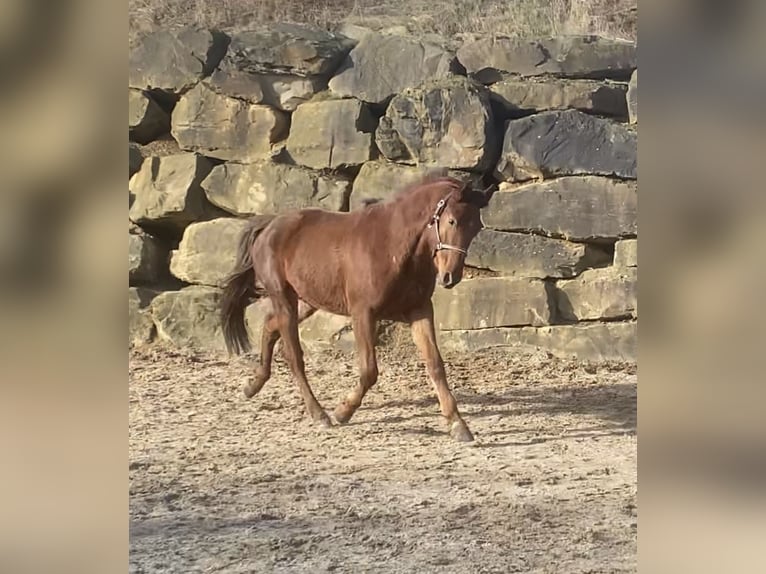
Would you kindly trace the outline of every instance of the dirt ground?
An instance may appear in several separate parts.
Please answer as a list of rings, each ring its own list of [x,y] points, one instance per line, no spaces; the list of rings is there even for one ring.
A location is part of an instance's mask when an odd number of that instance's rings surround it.
[[[508,349],[446,356],[449,378],[464,417],[477,440],[467,445],[451,441],[421,361],[408,349],[380,352],[381,377],[349,424],[322,431],[307,420],[297,390],[278,355],[273,377],[255,399],[245,399],[241,388],[251,373],[252,357],[231,359],[187,351],[154,348],[130,351],[130,572],[307,572],[613,573],[636,571],[636,368],[628,364],[591,365]],[[329,411],[356,382],[355,358],[330,351],[306,357],[309,379],[320,403]]]

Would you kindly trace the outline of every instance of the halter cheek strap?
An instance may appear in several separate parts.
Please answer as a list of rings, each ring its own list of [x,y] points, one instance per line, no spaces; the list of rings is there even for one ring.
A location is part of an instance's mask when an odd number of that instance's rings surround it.
[[[428,226],[428,228],[434,227],[437,242],[435,250],[437,252],[441,250],[451,250],[456,251],[464,255],[467,255],[467,250],[457,246],[446,244],[441,241],[439,230],[439,225],[440,217],[444,210],[449,196],[447,198],[443,198],[438,202],[434,213]]]

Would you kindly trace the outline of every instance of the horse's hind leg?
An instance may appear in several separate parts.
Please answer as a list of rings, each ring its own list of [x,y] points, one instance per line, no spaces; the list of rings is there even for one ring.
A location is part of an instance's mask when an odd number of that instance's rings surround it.
[[[359,364],[360,378],[359,383],[335,409],[334,416],[339,423],[345,423],[351,418],[360,405],[366,393],[375,383],[378,377],[378,370],[375,350],[376,338],[376,322],[368,311],[353,317],[353,327]]]
[[[288,287],[282,291],[271,296],[273,302],[275,319],[283,344],[284,353],[298,385],[301,396],[312,419],[324,426],[331,426],[331,421],[315,397],[309,385],[306,377],[303,350],[300,343],[298,326],[299,322],[298,307],[298,299],[294,292]]]
[[[266,316],[262,329],[259,366],[256,369],[255,377],[253,381],[244,387],[244,393],[247,398],[251,398],[261,390],[264,384],[271,378],[273,357],[275,346],[280,337],[279,326],[273,309]],[[298,306],[298,324],[315,313],[316,309],[303,301],[299,301]]]

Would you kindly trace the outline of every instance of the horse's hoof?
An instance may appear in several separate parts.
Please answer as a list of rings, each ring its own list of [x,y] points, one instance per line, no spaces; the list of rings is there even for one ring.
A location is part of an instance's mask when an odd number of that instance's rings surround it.
[[[353,412],[346,408],[345,409],[343,405],[339,405],[334,411],[333,416],[338,423],[339,424],[345,424],[352,418]]]
[[[322,411],[322,414],[315,418],[315,422],[317,426],[321,429],[329,429],[333,427],[333,424],[330,418],[326,412]]]
[[[463,421],[456,421],[451,425],[450,430],[450,434],[452,438],[459,442],[471,442],[475,440],[471,432]]]
[[[251,398],[257,393],[257,390],[254,385],[250,384],[243,386],[243,392],[246,398],[250,399]]]

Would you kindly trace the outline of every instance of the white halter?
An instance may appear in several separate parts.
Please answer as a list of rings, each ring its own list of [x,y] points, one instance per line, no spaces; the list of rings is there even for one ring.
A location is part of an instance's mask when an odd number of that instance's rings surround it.
[[[435,251],[446,250],[451,250],[456,251],[466,256],[467,254],[467,250],[457,246],[446,244],[441,241],[439,230],[439,223],[440,217],[445,208],[448,197],[442,199],[438,202],[434,213],[428,226],[428,228],[434,227],[437,241]]]

